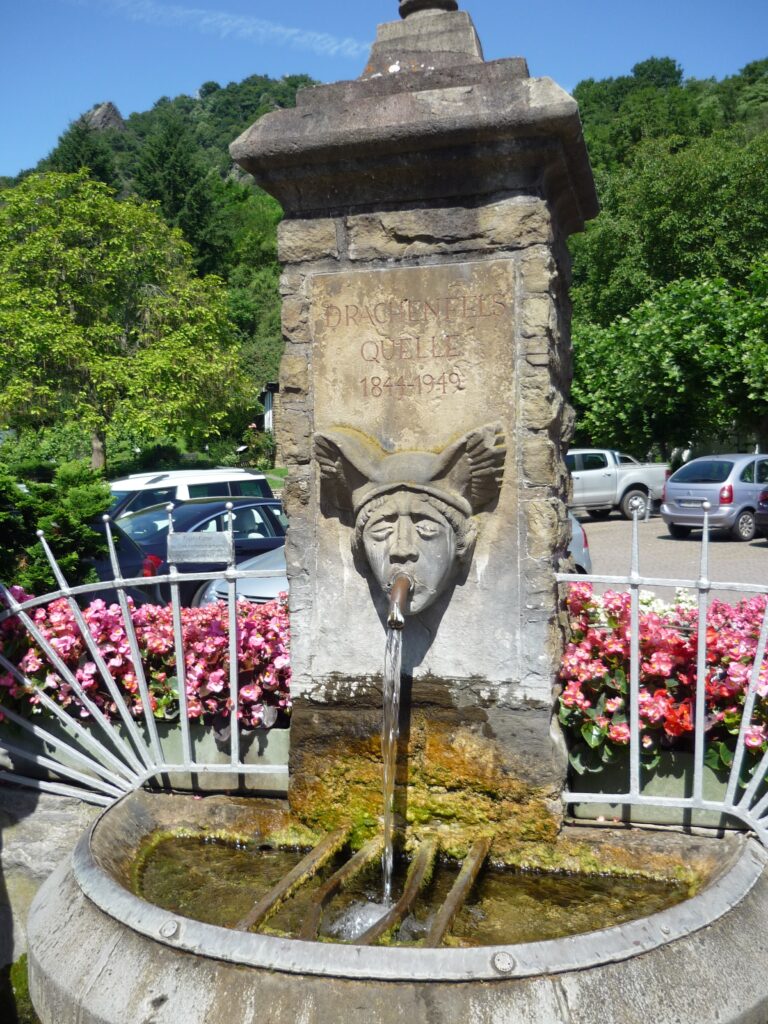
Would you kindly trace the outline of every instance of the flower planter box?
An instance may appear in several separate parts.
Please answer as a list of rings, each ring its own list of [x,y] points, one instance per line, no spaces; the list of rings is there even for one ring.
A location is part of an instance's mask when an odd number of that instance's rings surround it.
[[[662,806],[598,803],[575,803],[570,805],[571,812],[576,819],[594,820],[600,818],[629,822],[670,825],[687,825],[722,828],[738,828],[736,820],[715,811]],[[693,793],[694,761],[692,753],[681,751],[665,751],[657,768],[649,772],[641,767],[641,794],[648,796],[671,797],[688,797]],[[620,764],[606,766],[599,772],[579,775],[572,772],[568,782],[572,790],[593,793],[620,793],[629,789],[629,759]],[[727,787],[727,776],[703,765],[703,799],[713,801],[723,801]],[[765,792],[765,784],[758,792]]]
[[[274,766],[276,770],[249,774],[233,772],[171,772],[157,777],[161,785],[180,791],[212,792],[235,791],[281,795],[287,793],[288,775],[281,767],[287,765],[290,745],[290,727],[277,727],[240,731],[240,757],[244,764]],[[44,741],[17,726],[5,722],[0,724],[0,741],[5,739],[34,757],[47,756],[92,777],[96,776],[52,743]],[[193,721],[189,725],[193,760],[203,764],[228,765],[230,760],[230,740],[221,738],[212,727]],[[164,763],[179,764],[183,762],[181,725],[175,721],[157,721],[157,727]],[[48,780],[56,778],[69,784],[69,778],[56,776],[48,769],[25,757],[10,754],[0,748],[0,766],[31,778]],[[63,740],[90,758],[96,757],[58,720],[36,717],[34,721],[53,737]],[[106,739],[104,731],[93,723],[86,720],[80,723],[103,745],[113,747]],[[149,743],[147,727],[141,722],[136,722],[145,739]],[[126,729],[121,725],[116,728],[121,737],[127,738]]]

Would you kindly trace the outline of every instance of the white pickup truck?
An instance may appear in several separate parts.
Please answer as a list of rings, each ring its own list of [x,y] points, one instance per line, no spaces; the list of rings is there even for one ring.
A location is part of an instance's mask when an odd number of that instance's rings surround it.
[[[591,517],[596,519],[607,518],[613,508],[618,508],[625,518],[631,519],[635,510],[641,518],[645,515],[648,504],[661,500],[664,483],[670,472],[669,465],[664,463],[640,463],[632,457],[618,451],[606,449],[571,449],[565,459],[573,482],[572,507],[586,509]]]

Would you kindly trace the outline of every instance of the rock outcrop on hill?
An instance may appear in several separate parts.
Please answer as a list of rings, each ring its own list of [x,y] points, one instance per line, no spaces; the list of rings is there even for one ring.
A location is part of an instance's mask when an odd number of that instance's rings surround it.
[[[99,131],[110,129],[125,130],[125,122],[117,107],[112,102],[108,101],[97,105],[83,116],[92,129]]]

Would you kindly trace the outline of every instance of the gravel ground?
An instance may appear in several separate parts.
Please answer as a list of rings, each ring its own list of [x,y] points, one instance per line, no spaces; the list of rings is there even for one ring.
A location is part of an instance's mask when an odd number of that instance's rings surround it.
[[[700,575],[701,534],[695,531],[688,539],[676,540],[670,537],[662,518],[654,515],[648,522],[639,522],[639,541],[640,575],[645,576],[694,580]],[[759,537],[750,543],[737,542],[714,533],[709,546],[709,577],[712,582],[733,582],[768,586],[768,540]],[[629,574],[632,524],[615,514],[605,521],[596,521],[577,513],[587,533],[594,574],[624,575]],[[732,602],[745,595],[744,591],[736,590],[717,594],[724,600]],[[658,596],[668,599],[674,596],[674,589],[653,587]],[[607,586],[597,585],[595,589],[604,590]]]

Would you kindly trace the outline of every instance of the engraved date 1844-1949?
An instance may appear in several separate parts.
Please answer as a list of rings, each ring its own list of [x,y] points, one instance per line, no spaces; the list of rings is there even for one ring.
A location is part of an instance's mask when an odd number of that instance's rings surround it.
[[[360,383],[364,398],[392,397],[399,399],[408,396],[416,396],[429,395],[440,396],[461,391],[466,387],[459,372],[444,372],[438,376],[431,374],[423,374],[408,378],[401,376],[394,378],[390,376],[382,377],[377,375],[361,378]]]

